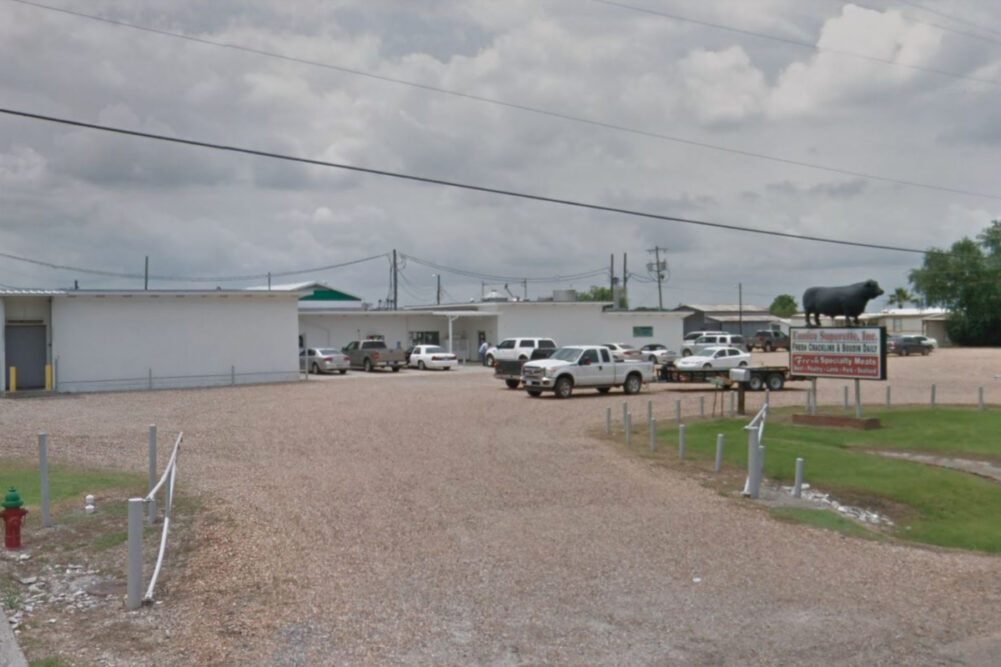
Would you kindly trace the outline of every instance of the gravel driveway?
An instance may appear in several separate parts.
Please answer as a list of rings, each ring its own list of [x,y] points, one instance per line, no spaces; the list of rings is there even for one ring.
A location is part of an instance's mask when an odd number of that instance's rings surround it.
[[[207,514],[225,519],[194,529],[203,547],[166,573],[164,604],[139,612],[147,624],[170,630],[170,641],[150,650],[148,664],[310,665],[315,664],[990,664],[1001,648],[1001,560],[980,555],[846,539],[835,533],[775,522],[749,502],[724,497],[681,474],[627,456],[593,433],[602,426],[607,406],[620,415],[624,395],[584,393],[569,400],[531,399],[490,378],[488,369],[472,366],[455,371],[336,376],[300,384],[0,401],[0,433],[4,452],[35,456],[35,433],[49,431],[53,459],[144,471],[145,425],[157,422],[165,440],[184,429],[179,485],[204,499]],[[934,381],[939,402],[975,402],[977,385],[984,384],[988,401],[1001,404],[1001,351],[941,350],[928,357],[890,358],[894,401],[926,402]],[[696,388],[656,385],[629,400],[633,414],[644,414],[650,398],[659,417],[671,418],[676,397],[684,397],[686,413],[698,410]],[[821,402],[841,402],[843,382],[821,381]],[[773,395],[773,402],[804,404],[803,384]],[[867,400],[883,403],[885,383],[863,383]],[[781,364],[785,354],[754,355]]]

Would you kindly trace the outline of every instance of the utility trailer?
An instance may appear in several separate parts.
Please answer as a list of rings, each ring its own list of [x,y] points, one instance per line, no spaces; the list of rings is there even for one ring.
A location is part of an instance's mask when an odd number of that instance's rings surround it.
[[[777,391],[782,389],[787,381],[807,380],[807,377],[792,375],[788,366],[749,366],[733,370],[746,373],[746,377],[743,381],[750,390],[762,390],[767,388],[772,391]],[[666,382],[712,382],[718,386],[722,386],[724,382],[729,386],[737,382],[731,375],[731,369],[698,369],[684,370],[678,369],[671,365],[663,365],[659,372],[659,380]]]

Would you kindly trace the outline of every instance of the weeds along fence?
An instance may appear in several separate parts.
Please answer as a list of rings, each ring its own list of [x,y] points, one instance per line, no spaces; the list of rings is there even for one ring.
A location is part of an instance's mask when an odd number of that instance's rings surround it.
[[[130,498],[128,502],[128,520],[127,601],[128,609],[137,609],[145,602],[150,602],[164,561],[170,525],[177,469],[178,456],[183,437],[183,431],[177,437],[173,449],[163,473],[159,480],[144,498]],[[164,490],[163,521],[157,558],[146,592],[142,593],[143,580],[142,555],[143,517],[146,506],[150,507],[149,518],[151,523],[155,520],[156,496],[160,490]],[[155,449],[156,435],[155,426],[150,427],[151,478],[155,470]]]

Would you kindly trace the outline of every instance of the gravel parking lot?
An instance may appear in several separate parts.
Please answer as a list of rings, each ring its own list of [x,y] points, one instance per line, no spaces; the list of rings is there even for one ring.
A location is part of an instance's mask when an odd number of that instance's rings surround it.
[[[144,471],[145,425],[156,422],[164,435],[185,431],[178,485],[205,502],[206,512],[226,520],[194,528],[200,548],[164,574],[170,591],[163,604],[139,612],[147,625],[169,632],[169,640],[147,648],[145,664],[807,664],[991,664],[1001,648],[1001,569],[995,557],[850,539],[834,533],[773,521],[752,502],[724,497],[684,475],[631,458],[592,433],[602,425],[607,406],[618,412],[626,396],[585,392],[569,400],[533,399],[492,379],[489,369],[473,365],[445,372],[358,373],[282,385],[0,401],[0,434],[4,453],[34,457],[37,431],[48,431],[54,460]],[[976,401],[977,386],[984,385],[988,402],[1001,405],[1001,350],[939,350],[930,356],[889,359],[894,402],[927,402],[934,381],[939,403]],[[632,412],[644,415],[648,398],[664,419],[672,417],[678,396],[691,414],[705,385],[657,385],[628,400]],[[804,404],[805,383],[772,395],[773,404]],[[844,382],[821,381],[821,403],[841,402]],[[886,383],[863,383],[866,401],[883,403]],[[785,353],[755,354],[764,363],[784,363]]]

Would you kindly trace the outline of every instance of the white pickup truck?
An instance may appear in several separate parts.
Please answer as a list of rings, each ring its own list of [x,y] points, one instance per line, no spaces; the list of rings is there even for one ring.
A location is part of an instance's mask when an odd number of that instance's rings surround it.
[[[529,396],[538,397],[545,391],[553,391],[557,398],[568,398],[575,388],[593,388],[602,393],[607,393],[613,387],[622,386],[625,394],[637,394],[641,389],[643,383],[655,380],[653,363],[646,361],[614,361],[607,347],[598,345],[560,347],[550,358],[526,362],[522,368],[522,384]]]

